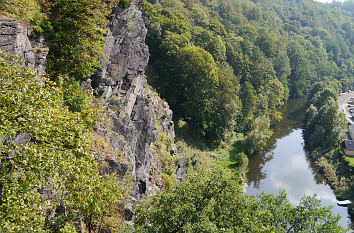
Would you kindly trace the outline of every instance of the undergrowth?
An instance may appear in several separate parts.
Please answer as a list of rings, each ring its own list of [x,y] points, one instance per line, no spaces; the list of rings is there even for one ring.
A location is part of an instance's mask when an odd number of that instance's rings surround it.
[[[243,145],[244,136],[240,134],[235,135],[230,142],[224,142],[217,148],[210,148],[201,140],[193,135],[187,133],[189,132],[188,126],[184,121],[180,121],[176,123],[176,143],[178,151],[185,157],[186,161],[186,167],[185,167],[187,174],[192,174],[202,169],[206,170],[216,168],[230,174],[245,174],[248,163],[248,159],[246,155],[243,151],[244,150]]]

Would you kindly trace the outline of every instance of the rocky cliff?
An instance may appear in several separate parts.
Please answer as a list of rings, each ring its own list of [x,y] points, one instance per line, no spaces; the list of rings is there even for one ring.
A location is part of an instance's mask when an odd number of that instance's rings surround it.
[[[48,53],[48,49],[44,41],[44,37],[36,32],[30,27],[25,27],[15,20],[10,18],[0,18],[0,49],[12,54],[18,55],[24,59],[26,65],[37,68],[39,74],[44,74],[46,65],[46,57]]]
[[[118,8],[114,10],[108,26],[108,30],[105,40],[106,45],[104,49],[106,56],[101,62],[101,66],[93,77],[82,82],[82,88],[87,89],[92,89],[96,97],[96,101],[100,103],[103,109],[104,123],[98,123],[95,129],[96,135],[108,143],[109,151],[118,156],[112,156],[112,153],[97,153],[96,157],[105,165],[104,172],[119,174],[122,178],[127,175],[133,177],[134,183],[130,199],[125,210],[126,219],[130,221],[134,213],[132,207],[135,201],[140,199],[145,195],[153,194],[162,191],[171,180],[180,180],[184,177],[183,157],[178,153],[174,144],[174,124],[172,120],[172,112],[169,107],[148,84],[144,71],[149,59],[149,54],[145,39],[147,31],[146,26],[149,18],[144,14],[142,3],[138,0],[133,0],[127,9]],[[13,19],[0,18],[0,49],[23,57],[27,65],[38,68],[40,74],[44,74],[48,50],[45,45],[43,37],[36,33],[29,27],[25,27]]]
[[[183,175],[183,157],[177,153],[174,143],[174,124],[172,120],[172,112],[169,107],[148,84],[144,71],[149,59],[149,54],[145,39],[147,29],[148,17],[144,14],[142,3],[138,0],[133,0],[128,8],[124,9],[120,8],[115,9],[108,25],[108,32],[105,38],[106,45],[104,49],[106,56],[101,62],[101,67],[92,78],[81,84],[85,88],[93,88],[99,98],[110,120],[107,125],[99,124],[96,131],[102,136],[109,140],[113,150],[118,153],[124,153],[125,162],[105,158],[109,165],[108,169],[122,175],[126,172],[135,177],[133,197],[139,199],[146,194],[153,194],[163,189],[165,184],[162,175],[164,171],[164,162],[161,153],[168,152],[171,157],[175,157],[175,179],[181,179]],[[164,144],[165,148],[156,148],[159,141]]]

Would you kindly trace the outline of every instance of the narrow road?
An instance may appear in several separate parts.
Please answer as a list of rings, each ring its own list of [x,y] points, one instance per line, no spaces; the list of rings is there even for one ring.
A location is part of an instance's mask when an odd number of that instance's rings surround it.
[[[351,115],[347,106],[346,106],[348,102],[351,98],[354,98],[354,91],[350,91],[348,92],[342,93],[339,95],[337,100],[339,108],[339,111],[344,113],[349,124],[354,124],[353,120],[351,119]]]

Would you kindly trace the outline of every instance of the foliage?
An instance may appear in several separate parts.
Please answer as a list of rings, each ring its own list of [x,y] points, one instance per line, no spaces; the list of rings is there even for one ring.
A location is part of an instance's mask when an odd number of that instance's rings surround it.
[[[350,187],[352,186],[353,176],[354,175],[350,159],[343,154],[338,146],[346,137],[347,125],[343,114],[338,111],[337,96],[339,93],[340,86],[339,82],[331,81],[328,83],[323,82],[314,84],[310,91],[308,103],[309,108],[308,109],[304,121],[304,133],[305,145],[309,152],[309,157],[313,160],[316,167],[323,175],[328,183],[333,187],[338,199],[347,199],[354,200],[353,196],[350,193]]]
[[[51,76],[56,78],[60,75],[67,75],[78,80],[92,75],[99,65],[99,59],[104,56],[102,48],[104,44],[103,37],[106,32],[106,28],[108,20],[113,8],[118,6],[124,8],[128,7],[130,0],[75,0],[60,0],[56,1],[40,0],[5,0],[0,2],[0,10],[7,14],[33,26],[37,30],[41,31],[44,35],[49,48],[47,71]]]
[[[64,95],[64,104],[68,106],[70,111],[75,112],[81,112],[86,111],[84,110],[88,108],[90,97],[84,94],[86,93],[80,88],[80,85],[78,81],[70,80],[64,84],[68,85],[63,89],[65,90]]]
[[[337,147],[345,138],[346,125],[344,117],[338,110],[338,106],[336,102],[336,92],[328,88],[323,89],[316,85],[312,88],[318,90],[310,101],[311,105],[307,111],[305,118],[305,124],[304,137],[306,144],[307,148],[311,151],[318,149],[323,151],[327,151]],[[310,91],[313,93],[316,91]]]
[[[119,2],[118,5],[120,8],[127,8],[129,5],[130,1],[128,0],[119,0],[121,1],[117,1]],[[111,1],[111,5],[114,4],[114,1]],[[117,5],[116,2],[115,4]]]
[[[301,44],[296,41],[291,41],[288,45],[287,51],[290,62],[290,66],[292,70],[289,79],[289,88],[292,92],[291,91],[291,95],[296,97],[299,96],[303,96],[307,92],[306,88],[308,87],[308,83],[311,77],[310,62],[307,54],[306,53],[306,49]]]
[[[152,149],[155,149],[159,157],[161,164],[162,169],[159,175],[161,175],[164,182],[164,186],[167,190],[174,186],[176,181],[176,169],[175,167],[177,163],[177,159],[178,159],[176,155],[171,155],[171,154],[173,139],[169,137],[164,133],[160,130],[160,135],[158,140],[156,141],[152,147]]]
[[[282,118],[278,108],[290,97],[302,97],[308,94],[312,85],[320,81],[339,80],[341,92],[353,88],[353,67],[354,62],[352,33],[353,25],[350,17],[341,14],[352,5],[340,6],[335,4],[327,5],[309,1],[300,1],[296,2],[275,0],[269,1],[236,1],[226,0],[204,1],[176,1],[162,1],[158,5],[153,1],[145,2],[145,8],[151,18],[151,23],[148,33],[148,41],[151,54],[148,70],[149,81],[171,105],[177,120],[181,119],[191,124],[205,141],[217,143],[231,138],[234,131],[243,133],[247,136],[258,117],[268,117],[272,123]],[[194,50],[195,54],[201,54],[203,50],[212,55],[208,59],[210,66],[217,66],[219,71],[214,75],[220,84],[211,87],[198,78],[189,80],[190,85],[197,85],[203,88],[209,87],[205,92],[213,93],[209,100],[221,108],[214,108],[215,114],[202,104],[195,108],[184,109],[181,105],[190,100],[194,103],[203,103],[205,95],[200,92],[191,98],[184,85],[179,85],[187,76],[191,77],[194,71],[184,69],[195,65],[189,57],[182,55],[187,49]],[[202,69],[196,65],[195,71],[206,74],[210,68],[205,65]],[[228,119],[222,115],[230,115]]]
[[[227,178],[219,172],[213,172],[208,175],[203,173],[193,177],[188,181],[181,182],[174,188],[161,194],[149,198],[142,203],[138,208],[136,217],[134,221],[136,229],[135,232],[293,232],[346,232],[338,224],[339,216],[334,216],[329,207],[320,207],[320,201],[311,196],[305,197],[301,200],[298,206],[292,206],[287,199],[285,193],[281,193],[277,196],[269,194],[261,194],[257,200],[253,197],[242,195],[242,189],[237,177]]]
[[[145,3],[145,8],[150,17],[148,40],[151,55],[148,70],[149,81],[170,104],[175,113],[175,120],[184,120],[193,131],[192,136],[209,145],[222,145],[222,141],[233,140],[236,132],[246,135],[242,146],[248,155],[261,151],[272,132],[270,128],[273,122],[281,118],[279,108],[288,97],[309,96],[311,103],[306,120],[305,140],[311,150],[317,149],[326,152],[337,145],[343,137],[343,121],[338,113],[335,99],[337,92],[353,89],[354,61],[353,21],[351,17],[352,1],[339,5],[335,3],[328,5],[307,1],[281,1],[183,0],[166,0],[158,1],[151,0]],[[26,230],[41,231],[45,217],[44,210],[50,208],[54,211],[59,201],[40,202],[41,197],[36,190],[49,186],[70,206],[70,211],[51,228],[58,231],[72,231],[77,221],[83,218],[88,227],[100,227],[100,213],[110,206],[102,198],[113,199],[111,195],[104,196],[92,190],[104,190],[111,181],[99,176],[98,169],[86,152],[88,126],[92,120],[88,106],[89,98],[79,87],[77,80],[92,75],[102,56],[103,37],[112,6],[127,7],[128,1],[59,0],[55,1],[35,0],[5,0],[0,3],[1,11],[25,21],[43,31],[50,48],[48,59],[48,71],[58,82],[63,75],[68,77],[63,86],[57,87],[48,82],[39,87],[30,74],[18,70],[18,77],[26,77],[31,84],[22,81],[17,84],[28,92],[2,92],[3,110],[0,135],[7,135],[1,138],[1,149],[16,157],[1,153],[5,162],[1,164],[4,177],[4,190],[17,190],[14,195],[7,191],[2,196],[11,198],[22,213],[10,210],[0,218],[11,217],[19,221],[18,226],[10,225],[16,220],[0,225],[6,227],[22,227],[26,223]],[[186,230],[220,232],[225,223],[232,231],[247,229],[255,230],[267,223],[267,217],[278,219],[271,210],[269,215],[262,215],[261,204],[246,198],[237,199],[246,217],[242,221],[235,209],[236,221],[226,214],[225,221],[212,222],[218,217],[213,215],[214,208],[219,208],[214,198],[207,204],[203,213],[196,211],[191,219],[181,218],[167,223],[173,225],[170,230],[183,220],[194,221],[192,225],[185,224]],[[187,148],[191,154],[187,161],[193,164],[206,164],[210,161],[211,153],[203,151],[209,158],[200,157],[194,149]],[[27,132],[32,135],[30,143],[23,148],[10,142],[21,132]],[[88,178],[75,175],[73,171],[90,176],[101,183],[91,187]],[[26,104],[15,107],[6,102],[10,97],[17,98]],[[195,181],[201,193],[204,182],[212,186],[213,182],[207,178],[203,181]],[[245,156],[239,151],[235,160],[244,166]],[[168,171],[175,160],[166,160],[164,170]],[[216,189],[224,190],[220,185],[228,182],[215,180]],[[6,164],[19,167],[18,161],[24,161],[18,169],[8,169]],[[240,197],[240,187],[235,187],[235,199]],[[166,155],[164,145],[155,145],[161,149],[161,156]],[[1,206],[9,208],[11,199],[6,200]],[[278,225],[270,229],[268,225],[262,230],[277,231]],[[256,214],[248,212],[250,206],[255,206]],[[88,191],[93,195],[83,195],[82,190]],[[151,213],[152,218],[164,212]],[[29,196],[20,199],[21,192]],[[291,227],[293,223],[289,218],[287,226]],[[282,197],[279,202],[288,206]],[[172,207],[169,211],[179,216]],[[220,200],[224,200],[221,194],[216,194]],[[234,229],[232,223],[241,223]],[[172,197],[179,193],[166,193]],[[266,216],[262,220],[253,216]],[[3,61],[2,69],[9,64]],[[35,156],[30,160],[26,153]],[[106,211],[107,217],[115,216]],[[49,181],[44,177],[56,177]],[[233,191],[225,187],[226,193]],[[26,99],[25,95],[35,97]],[[77,192],[70,193],[69,188]],[[13,82],[3,82],[9,85]]]
[[[224,169],[222,170],[227,171],[229,170],[233,172],[237,172],[239,174],[246,174],[246,172],[248,168],[248,158],[246,154],[244,152],[244,148],[243,141],[244,143],[244,138],[242,134],[238,134],[232,139],[233,143],[230,145],[223,145],[214,151],[215,152],[217,156],[216,161],[216,167],[219,169]]]
[[[264,149],[268,140],[272,135],[272,131],[270,130],[269,129],[269,118],[264,117],[260,117],[256,119],[244,141],[244,149],[247,155],[252,155],[261,151]]]
[[[190,134],[190,130],[186,122],[179,121],[176,125],[176,145],[179,153],[183,154],[185,160],[185,164],[184,168],[188,176],[192,175],[201,170],[207,170],[216,169],[221,170],[232,175],[236,173],[244,177],[248,164],[248,160],[247,155],[243,151],[243,142],[244,138],[242,134],[234,135],[232,139],[233,143],[221,143],[219,147],[214,149],[209,148],[206,143],[202,143],[200,139],[196,138],[195,135]]]
[[[176,112],[182,112],[183,116],[195,126],[195,128],[200,130],[202,134],[206,134],[213,126],[211,120],[212,115],[216,113],[213,112],[216,106],[212,97],[216,94],[216,90],[218,86],[217,71],[217,67],[210,54],[202,49],[195,47],[187,47],[180,50],[178,57],[177,70],[178,74],[175,87],[177,91],[186,90],[179,93],[181,100],[177,102],[181,106],[181,110]]]
[[[354,167],[354,158],[353,157],[349,157],[345,156],[344,159],[345,161],[349,163],[350,166]]]
[[[40,8],[48,2],[44,0],[2,0],[0,3],[0,10],[1,10],[7,13],[11,17],[13,17],[20,20],[20,21],[27,22],[34,26],[35,26],[36,30],[41,28],[39,27],[47,18],[46,14]]]
[[[63,102],[62,89],[44,77],[37,77],[35,72],[22,64],[17,58],[0,51],[0,145],[1,157],[0,180],[2,188],[1,199],[0,232],[28,232],[65,231],[69,229],[78,229],[79,222],[83,221],[90,232],[97,227],[104,227],[105,218],[115,217],[119,222],[121,218],[114,207],[122,203],[124,196],[124,190],[116,175],[100,175],[101,168],[88,151],[90,131],[79,112],[70,112]],[[15,139],[24,134],[29,135],[26,141],[22,142]],[[46,225],[46,219],[53,219],[50,225]],[[58,210],[63,207],[64,211]]]
[[[154,9],[147,3],[146,8],[150,10],[150,14],[153,18],[150,27],[148,38],[151,42],[150,49],[163,51],[163,54],[151,53],[151,61],[156,62],[157,66],[149,66],[148,71],[151,83],[158,85],[157,87],[162,96],[167,99],[176,116],[187,121],[195,132],[210,142],[217,141],[230,137],[230,132],[235,126],[235,119],[239,111],[239,101],[236,92],[238,88],[236,78],[233,74],[232,69],[225,63],[218,65],[216,57],[220,57],[220,61],[224,60],[225,48],[220,37],[214,37],[206,31],[202,29],[198,31],[201,35],[197,37],[202,47],[192,46],[190,43],[191,35],[189,31],[190,26],[185,17],[178,12],[169,12],[168,10],[159,8]],[[203,37],[207,38],[210,43],[204,41]],[[214,48],[215,40],[219,41]]]
[[[65,105],[68,106],[69,110],[73,112],[77,112],[81,113],[81,116],[87,125],[90,126],[94,125],[94,124],[97,119],[97,112],[92,106],[92,95],[86,92],[80,87],[80,83],[73,79],[71,79],[66,76],[65,81],[59,82],[62,84],[63,94],[63,100]],[[61,77],[58,78],[61,79]]]
[[[97,1],[89,0],[81,0],[77,1],[67,0],[54,1],[50,9],[49,19],[44,29],[44,34],[49,46],[48,63],[47,69],[49,73],[56,76],[60,74],[66,74],[77,79],[84,78],[92,75],[99,64],[99,60],[103,55],[102,46],[103,48],[103,36],[106,32],[105,30],[107,23],[106,17],[109,13],[109,9],[104,0]]]

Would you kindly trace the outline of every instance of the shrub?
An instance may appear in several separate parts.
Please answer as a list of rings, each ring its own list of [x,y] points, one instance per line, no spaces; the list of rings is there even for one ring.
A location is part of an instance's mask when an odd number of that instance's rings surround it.
[[[0,3],[0,10],[7,12],[10,16],[15,18],[23,22],[29,23],[30,24],[38,29],[41,24],[46,19],[46,15],[41,10],[41,6],[40,2],[45,5],[46,0],[39,0],[41,1],[35,0],[2,0]]]
[[[88,151],[90,143],[89,138],[90,131],[83,120],[80,112],[72,112],[64,105],[62,88],[44,77],[39,82],[36,72],[23,65],[19,59],[0,50],[0,169],[0,181],[2,189],[0,208],[0,232],[46,232],[45,227],[57,232],[73,229],[81,218],[89,230],[102,225],[105,218],[113,216],[120,219],[113,207],[121,204],[124,198],[124,186],[118,180],[117,175],[100,175],[101,168]],[[15,143],[14,139],[24,133],[31,136],[24,143]],[[54,211],[60,205],[65,206],[66,212],[60,215]],[[46,224],[46,219],[54,219],[50,224]]]
[[[320,207],[320,201],[310,196],[302,198],[298,206],[292,206],[288,200],[286,195],[283,191],[277,196],[270,194],[263,194],[257,199],[242,194],[243,190],[239,178],[231,177],[227,177],[220,172],[214,171],[210,173],[204,172],[191,177],[188,181],[183,181],[171,189],[161,194],[148,198],[138,207],[136,216],[134,220],[136,232],[249,232],[343,232],[345,231],[338,223],[340,216],[334,216],[329,207]]]

